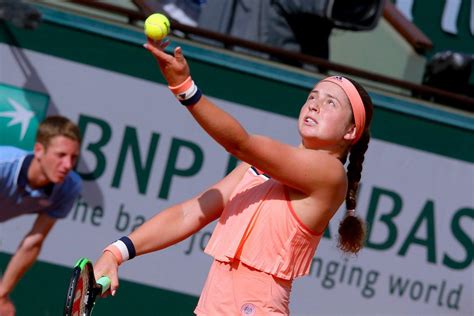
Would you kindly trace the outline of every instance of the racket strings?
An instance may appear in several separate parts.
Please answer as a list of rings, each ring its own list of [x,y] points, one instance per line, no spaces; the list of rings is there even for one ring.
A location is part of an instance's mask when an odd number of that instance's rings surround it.
[[[90,294],[89,283],[90,285],[89,276],[89,272],[87,268],[85,268],[81,271],[79,279],[77,282],[82,284],[76,286],[76,291],[78,291],[75,295],[75,296],[80,295],[79,301],[78,303],[80,304],[74,305],[78,308],[77,309],[73,307],[73,316],[80,316],[87,315],[88,305]]]
[[[76,263],[69,283],[64,310],[64,316],[90,316],[96,299],[100,295],[101,291],[101,286],[106,286],[107,288],[110,284],[110,280],[102,281],[102,283],[97,284],[95,280],[92,263],[86,258],[82,258]]]
[[[89,283],[90,285],[88,274],[87,276],[83,278],[83,288],[85,292],[83,304],[80,304],[85,308],[87,305],[88,304],[91,293],[90,293],[91,291],[89,287],[90,286]],[[88,273],[87,271],[86,273]]]

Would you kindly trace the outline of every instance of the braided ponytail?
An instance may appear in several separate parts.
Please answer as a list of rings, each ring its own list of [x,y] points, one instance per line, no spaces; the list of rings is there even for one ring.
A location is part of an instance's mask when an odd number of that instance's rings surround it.
[[[354,81],[350,80],[354,85],[358,91],[363,101],[366,112],[366,122],[365,129],[358,142],[354,144],[350,150],[349,159],[349,164],[347,168],[348,186],[346,197],[346,206],[347,210],[345,215],[339,226],[339,230],[338,247],[344,252],[356,254],[361,250],[365,241],[366,230],[363,220],[355,214],[357,202],[357,196],[365,154],[367,150],[370,139],[370,133],[369,128],[372,116],[372,103],[370,98],[364,88]]]

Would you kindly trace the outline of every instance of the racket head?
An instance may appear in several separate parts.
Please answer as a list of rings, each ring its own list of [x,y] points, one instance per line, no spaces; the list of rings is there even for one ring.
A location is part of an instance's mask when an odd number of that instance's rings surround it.
[[[77,262],[73,270],[68,287],[64,310],[64,316],[89,316],[92,310],[97,294],[93,269],[91,261],[86,258],[80,258]]]

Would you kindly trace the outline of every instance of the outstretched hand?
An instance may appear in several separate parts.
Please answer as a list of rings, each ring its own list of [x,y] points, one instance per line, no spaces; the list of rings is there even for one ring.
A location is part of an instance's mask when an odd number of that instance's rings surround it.
[[[161,71],[163,75],[169,86],[176,86],[180,84],[186,80],[190,75],[190,70],[185,58],[184,58],[181,47],[176,47],[174,51],[174,56],[170,54],[165,53],[164,49],[170,42],[159,42],[149,41],[143,46],[153,54],[159,65]]]

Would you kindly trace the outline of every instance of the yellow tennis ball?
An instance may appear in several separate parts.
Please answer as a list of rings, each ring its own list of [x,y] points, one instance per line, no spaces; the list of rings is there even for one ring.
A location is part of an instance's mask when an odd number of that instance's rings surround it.
[[[167,36],[170,30],[170,23],[168,19],[165,15],[158,13],[154,13],[148,17],[145,21],[144,26],[144,31],[146,36],[154,40],[160,40]]]

